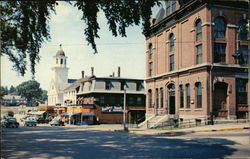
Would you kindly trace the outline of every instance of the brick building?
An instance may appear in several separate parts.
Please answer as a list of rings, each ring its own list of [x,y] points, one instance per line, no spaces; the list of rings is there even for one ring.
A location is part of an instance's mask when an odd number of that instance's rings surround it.
[[[163,6],[158,13],[155,19],[152,19],[150,31],[146,33],[146,116],[148,121],[160,116],[167,118],[175,115],[182,119],[193,119],[197,118],[204,119],[208,117],[211,112],[217,118],[233,119],[238,118],[245,118],[248,107],[247,103],[248,65],[248,42],[247,23],[248,1],[230,1],[226,2],[218,1],[199,0],[171,1],[164,1]]]

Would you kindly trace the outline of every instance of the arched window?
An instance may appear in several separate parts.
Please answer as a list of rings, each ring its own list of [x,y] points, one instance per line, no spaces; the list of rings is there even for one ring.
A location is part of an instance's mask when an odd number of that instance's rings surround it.
[[[202,40],[202,25],[201,27],[202,23],[200,19],[199,18],[196,22],[196,41],[198,41]]]
[[[189,110],[190,106],[190,84],[186,84],[186,108],[188,108]]]
[[[180,99],[180,108],[184,108],[184,92],[183,85],[180,85],[179,87],[180,91],[179,89],[180,93],[180,97],[179,95]]]
[[[170,15],[170,10],[171,12],[170,8],[171,10],[170,5],[170,0],[167,0],[166,3],[166,14],[167,16]]]
[[[150,43],[148,48],[149,50],[149,59],[152,59],[153,53],[153,47],[151,43]]]
[[[174,34],[172,32],[170,35],[170,39],[169,37],[170,41],[170,52],[173,52],[174,50]]]
[[[238,40],[245,40],[246,42],[248,35],[247,26],[247,22],[242,20],[240,20],[238,26]]]
[[[218,38],[223,39],[225,38],[226,24],[226,23],[222,17],[218,17],[214,19],[214,25],[215,23],[214,30],[214,38]]]
[[[202,108],[202,86],[200,82],[196,82],[198,83],[195,83],[196,98],[196,108]]]
[[[150,90],[152,89],[148,90],[148,98],[149,108],[152,108],[152,90]]]
[[[172,13],[176,11],[176,1],[172,1]]]
[[[164,95],[163,88],[160,88],[160,107],[163,108],[163,101]]]
[[[58,59],[56,57],[56,64],[58,64]]]
[[[159,106],[159,94],[158,87],[155,91],[155,98],[156,108],[160,107]]]
[[[63,59],[60,59],[60,64],[63,64]]]

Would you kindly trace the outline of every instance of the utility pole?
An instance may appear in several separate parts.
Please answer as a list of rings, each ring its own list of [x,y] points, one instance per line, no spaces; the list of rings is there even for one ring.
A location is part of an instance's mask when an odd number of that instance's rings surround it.
[[[124,89],[124,101],[123,114],[123,121],[124,131],[128,131],[128,129],[126,125],[126,89]]]

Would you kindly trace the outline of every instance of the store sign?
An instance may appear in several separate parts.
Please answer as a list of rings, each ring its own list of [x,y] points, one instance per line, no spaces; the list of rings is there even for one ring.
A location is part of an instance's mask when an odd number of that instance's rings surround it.
[[[83,98],[85,97],[80,97],[77,99],[77,103],[80,104],[94,104],[95,98],[93,97],[89,97]]]
[[[101,112],[106,113],[123,112],[123,107],[121,106],[101,106]]]

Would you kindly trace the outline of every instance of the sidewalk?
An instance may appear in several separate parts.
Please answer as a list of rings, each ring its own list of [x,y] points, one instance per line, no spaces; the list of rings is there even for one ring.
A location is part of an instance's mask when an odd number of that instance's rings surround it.
[[[188,128],[178,129],[167,130],[153,129],[147,129],[133,128],[129,128],[129,133],[142,134],[152,135],[167,134],[186,133],[204,132],[215,131],[221,131],[238,130],[249,129],[249,123],[235,123],[231,124],[223,124],[209,125],[197,127]],[[108,131],[116,131],[123,132],[123,125],[119,124],[103,124],[99,125],[96,125],[84,127],[87,129],[95,130]]]

